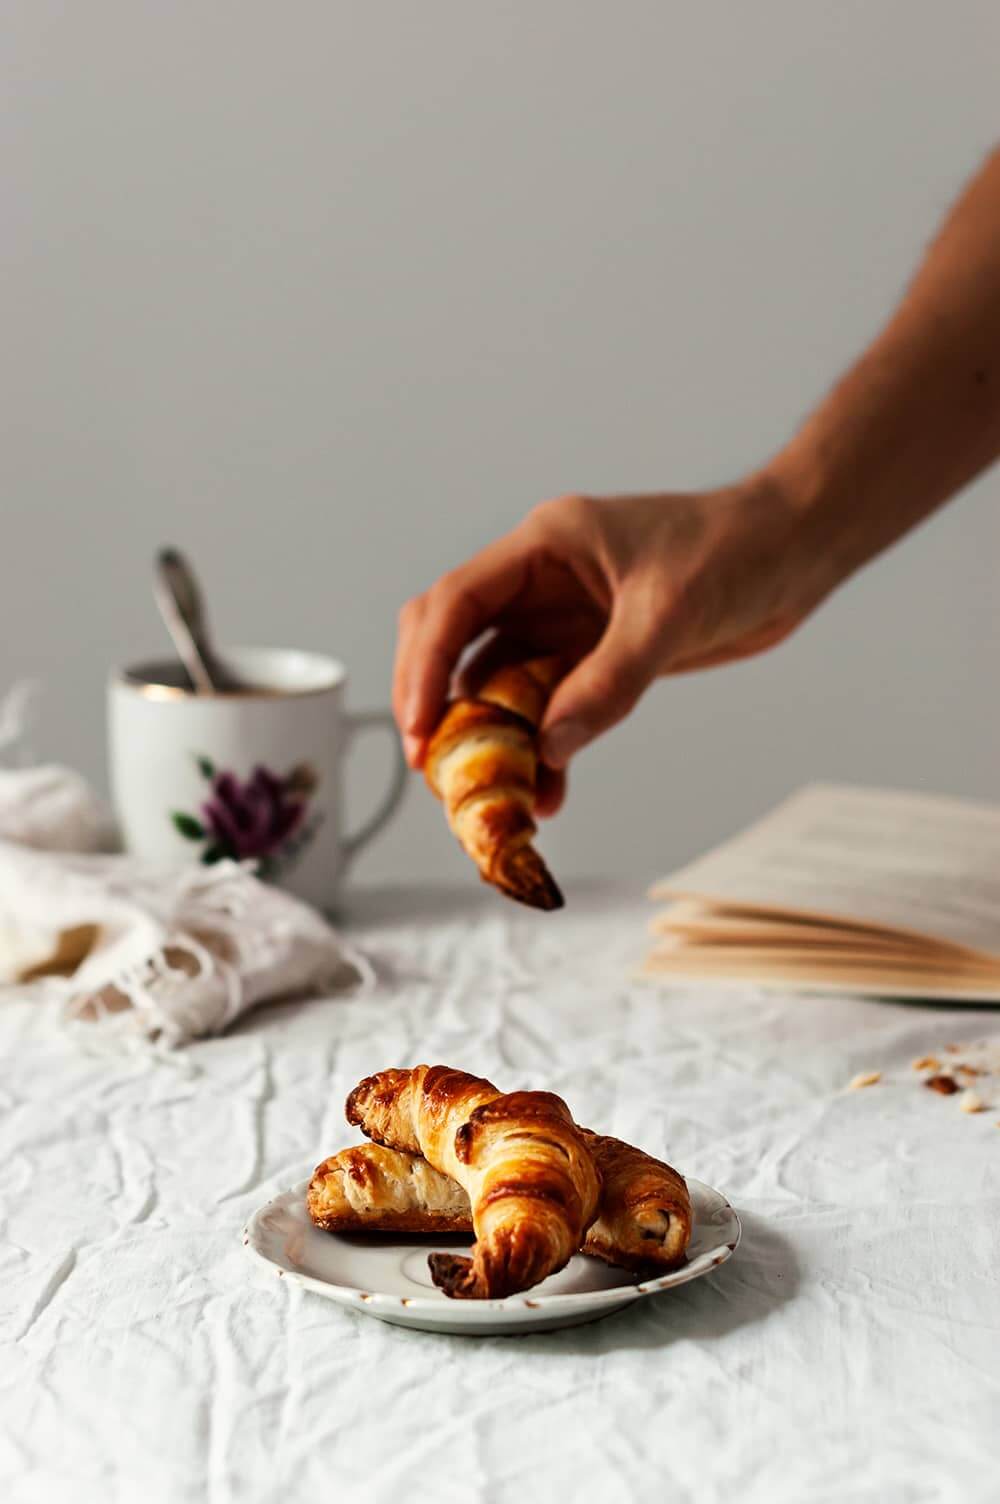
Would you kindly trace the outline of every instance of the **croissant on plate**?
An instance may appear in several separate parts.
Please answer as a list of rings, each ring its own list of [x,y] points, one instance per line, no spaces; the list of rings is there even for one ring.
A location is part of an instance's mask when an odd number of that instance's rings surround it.
[[[597,1211],[600,1183],[593,1157],[563,1100],[548,1092],[499,1093],[489,1082],[443,1066],[418,1066],[411,1070],[386,1070],[362,1081],[347,1098],[347,1119],[383,1146],[422,1155],[432,1167],[459,1183],[468,1195],[476,1240],[471,1257],[438,1253],[428,1258],[434,1282],[452,1298],[500,1298],[531,1287],[563,1267],[578,1249]]]
[[[684,1258],[692,1231],[692,1208],[685,1179],[670,1166],[623,1141],[583,1129],[584,1140],[590,1148],[602,1180],[598,1217],[588,1230],[584,1252],[641,1275],[665,1271],[677,1266]]]
[[[421,1156],[371,1143],[339,1151],[317,1167],[309,1187],[306,1203],[313,1223],[330,1231],[406,1231],[423,1235],[470,1232],[472,1223],[468,1197],[458,1184],[431,1167]],[[615,1138],[583,1131],[584,1138],[591,1149],[602,1184],[597,1219],[587,1232],[581,1251],[644,1276],[666,1272],[682,1261],[690,1238],[692,1216],[689,1195],[683,1178],[671,1167]]]
[[[422,1156],[405,1154],[368,1142],[341,1151],[316,1167],[307,1192],[307,1209],[314,1224],[330,1232],[378,1231],[445,1234],[467,1232],[472,1228],[468,1196],[456,1182],[432,1168]]]
[[[484,879],[515,900],[545,911],[563,907],[563,896],[531,842],[537,828],[533,817],[537,768],[537,732],[558,673],[558,659],[544,658],[504,667],[487,679],[475,697],[452,700],[428,743],[424,771],[429,786],[444,804],[450,828]]]

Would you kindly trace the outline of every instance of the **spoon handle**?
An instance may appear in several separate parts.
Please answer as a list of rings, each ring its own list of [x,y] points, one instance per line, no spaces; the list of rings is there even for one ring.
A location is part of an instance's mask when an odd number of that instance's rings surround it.
[[[167,547],[157,553],[154,583],[154,594],[162,617],[180,658],[189,675],[197,693],[213,693],[222,687],[208,639],[208,633],[201,592],[191,568],[177,549]]]

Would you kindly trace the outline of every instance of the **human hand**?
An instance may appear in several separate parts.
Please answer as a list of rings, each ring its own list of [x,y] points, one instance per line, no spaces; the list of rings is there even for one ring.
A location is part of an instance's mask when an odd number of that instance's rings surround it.
[[[394,683],[394,709],[411,766],[421,766],[427,738],[436,725],[463,650],[489,631],[459,673],[458,690],[471,694],[499,661],[558,652],[568,668],[550,701],[541,730],[538,812],[552,813],[563,797],[565,765],[578,750],[626,716],[652,681],[661,675],[709,666],[758,652],[785,638],[833,586],[824,549],[809,537],[803,517],[772,482],[757,477],[738,486],[708,493],[594,499],[572,495],[541,504],[513,530],[405,605],[400,616]]]

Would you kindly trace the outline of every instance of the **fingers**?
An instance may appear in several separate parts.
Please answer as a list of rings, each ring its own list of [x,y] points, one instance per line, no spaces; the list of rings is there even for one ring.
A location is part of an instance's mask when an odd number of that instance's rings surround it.
[[[564,768],[572,756],[598,735],[626,717],[657,673],[663,632],[657,614],[642,611],[640,601],[620,597],[603,636],[592,652],[559,684],[548,707],[542,729],[541,754],[545,762],[554,769]]]
[[[606,627],[606,618],[591,605],[570,603],[560,599],[543,608],[532,606],[519,599],[497,619],[496,628],[481,639],[459,665],[452,689],[460,695],[476,696],[494,672],[508,664],[555,654],[561,659],[565,671],[593,649]]]
[[[421,765],[425,740],[438,720],[446,698],[452,672],[464,648],[488,626],[495,615],[518,593],[526,572],[526,547],[516,532],[485,549],[469,563],[441,578],[426,594],[407,603],[400,615],[393,689],[393,706],[410,766]]]
[[[564,771],[551,768],[544,763],[539,763],[537,771],[535,799],[535,813],[543,818],[548,818],[556,814],[563,804],[566,793],[566,775]]]
[[[458,669],[454,688],[457,693],[464,696],[475,696],[486,681],[499,669],[510,663],[520,661],[532,655],[532,649],[504,632],[494,631],[486,635],[463,660]]]

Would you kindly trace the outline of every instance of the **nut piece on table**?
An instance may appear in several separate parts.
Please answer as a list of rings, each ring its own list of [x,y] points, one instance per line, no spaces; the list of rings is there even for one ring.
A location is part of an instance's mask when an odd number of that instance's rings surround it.
[[[968,1088],[963,1093],[958,1105],[961,1111],[971,1114],[983,1111],[986,1105],[975,1090]]]
[[[882,1077],[880,1071],[874,1071],[872,1072],[863,1072],[856,1075],[849,1084],[849,1089],[859,1089],[879,1083]]]
[[[950,1095],[956,1093],[959,1089],[957,1082],[950,1075],[942,1074],[936,1074],[924,1080],[923,1085],[929,1089],[944,1095]]]

